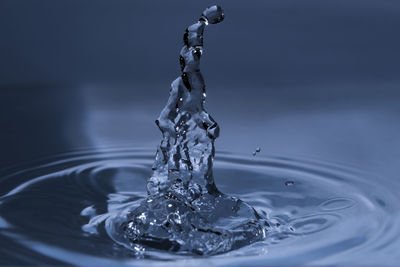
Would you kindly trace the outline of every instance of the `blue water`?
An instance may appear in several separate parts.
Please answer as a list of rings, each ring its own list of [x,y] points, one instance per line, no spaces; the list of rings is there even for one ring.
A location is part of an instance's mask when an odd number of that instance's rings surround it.
[[[184,43],[179,58],[182,74],[172,82],[167,103],[155,122],[162,134],[152,167],[153,172],[147,183],[147,196],[145,200],[117,204],[113,199],[106,214],[91,214],[89,223],[83,229],[89,233],[96,233],[100,223],[104,223],[106,231],[114,241],[138,254],[137,257],[145,257],[154,249],[167,251],[171,253],[183,255],[216,255],[235,250],[265,239],[271,225],[264,216],[253,207],[239,198],[230,196],[220,191],[214,181],[213,168],[215,153],[215,139],[219,137],[220,128],[215,120],[205,109],[206,95],[206,86],[200,68],[200,60],[203,54],[204,31],[209,24],[218,24],[224,20],[224,12],[220,6],[214,5],[205,9],[195,23],[187,27],[183,36]],[[89,207],[90,213],[94,207]]]
[[[3,43],[7,52],[2,65],[0,104],[1,143],[0,157],[0,264],[17,265],[57,265],[64,264],[108,266],[113,265],[239,265],[342,265],[397,266],[400,259],[399,198],[400,182],[398,177],[400,162],[399,119],[398,36],[392,32],[398,22],[398,4],[364,1],[362,10],[358,1],[338,1],[331,5],[309,0],[302,5],[289,1],[254,2],[245,6],[240,2],[226,3],[227,21],[209,30],[202,65],[207,81],[207,109],[221,126],[221,135],[215,143],[214,178],[219,190],[228,195],[241,199],[256,209],[270,224],[264,240],[224,253],[212,256],[187,255],[149,247],[123,246],[116,242],[106,218],[146,199],[146,181],[151,176],[155,150],[160,138],[154,121],[168,94],[167,86],[178,70],[177,54],[165,52],[175,51],[183,29],[198,13],[197,9],[173,2],[156,10],[148,8],[148,4],[117,4],[111,8],[102,2],[86,14],[80,13],[85,7],[75,8],[73,4],[49,15],[53,23],[48,23],[48,17],[36,15],[43,10],[28,6],[21,14],[16,5],[8,4],[6,18],[16,19],[23,14],[30,23],[10,23]],[[184,19],[164,23],[163,15],[173,16],[180,6],[186,10]],[[71,26],[70,16],[83,25],[95,24],[101,31]],[[118,11],[111,21],[99,15],[105,6],[110,13]],[[127,40],[109,39],[114,42],[101,42],[106,33],[110,36],[127,36]],[[20,34],[30,41],[9,46]],[[159,50],[155,45],[161,36],[167,50]],[[56,31],[48,25],[64,25],[67,31]],[[157,16],[151,21],[144,22],[154,11]],[[35,27],[42,29],[32,38]],[[88,47],[79,46],[75,40],[79,40]],[[133,24],[138,31],[130,35]]]
[[[88,220],[98,214],[113,213],[146,198],[145,183],[151,172],[153,152],[147,149],[110,148],[98,150],[83,150],[60,155],[41,161],[2,178],[0,187],[10,191],[1,198],[0,210],[1,214],[2,253],[7,252],[8,259],[18,263],[20,255],[29,255],[24,260],[31,263],[50,263],[59,262],[82,265],[92,264],[107,265],[111,263],[140,265],[146,262],[174,261],[170,264],[194,264],[213,263],[217,265],[240,264],[284,265],[289,264],[331,264],[335,265],[368,264],[379,264],[383,258],[386,265],[395,265],[398,259],[399,232],[398,195],[386,184],[378,183],[375,175],[348,164],[319,161],[315,159],[257,156],[219,152],[215,162],[215,173],[217,185],[225,192],[240,198],[255,207],[257,211],[265,215],[274,227],[270,229],[265,240],[231,252],[212,257],[186,256],[155,249],[147,249],[145,254],[116,244],[111,238],[103,219],[99,218],[97,227],[87,227]],[[4,187],[16,180],[20,183],[11,190]]]

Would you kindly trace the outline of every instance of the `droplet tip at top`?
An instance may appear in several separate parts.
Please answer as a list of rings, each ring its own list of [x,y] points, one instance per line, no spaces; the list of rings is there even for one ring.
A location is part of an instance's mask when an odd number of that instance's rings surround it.
[[[217,5],[213,5],[205,9],[202,14],[200,20],[204,20],[207,22],[205,23],[216,24],[222,22],[224,19],[224,13],[221,7]]]

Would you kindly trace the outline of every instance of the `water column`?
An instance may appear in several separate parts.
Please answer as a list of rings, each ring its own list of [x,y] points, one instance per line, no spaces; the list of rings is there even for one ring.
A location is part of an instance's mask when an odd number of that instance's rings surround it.
[[[203,33],[206,25],[220,23],[224,17],[222,9],[218,6],[211,6],[204,11],[197,22],[187,28],[183,36],[184,44],[180,52],[179,59],[182,75],[172,82],[168,101],[156,122],[163,135],[162,141],[158,148],[153,168],[154,172],[147,185],[149,194],[156,194],[171,191],[192,200],[203,193],[218,194],[212,174],[212,165],[214,154],[214,140],[219,136],[219,128],[217,124],[204,108],[204,104],[206,96],[206,89],[203,77],[200,71],[200,61],[203,51]],[[174,190],[173,184],[179,184],[180,190]]]

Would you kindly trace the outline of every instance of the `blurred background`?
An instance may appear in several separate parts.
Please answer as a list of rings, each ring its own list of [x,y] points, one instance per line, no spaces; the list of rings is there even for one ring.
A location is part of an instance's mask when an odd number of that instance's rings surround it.
[[[206,6],[216,3],[222,6],[226,15],[223,23],[206,28],[202,70],[208,89],[206,107],[221,127],[221,135],[216,143],[217,149],[238,153],[251,154],[258,145],[264,155],[283,156],[305,156],[343,162],[354,162],[375,172],[397,175],[400,170],[400,86],[400,0],[271,0],[267,1],[251,0],[244,1],[132,0],[73,0],[65,1],[43,0],[0,0],[0,168],[85,147],[125,146],[155,148],[161,136],[154,122],[167,100],[170,84],[180,73],[178,57],[185,28],[195,22]]]

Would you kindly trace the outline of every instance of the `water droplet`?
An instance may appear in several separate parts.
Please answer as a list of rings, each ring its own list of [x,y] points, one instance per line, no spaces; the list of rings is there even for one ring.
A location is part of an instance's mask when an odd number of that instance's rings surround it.
[[[216,24],[224,20],[224,13],[221,7],[219,6],[214,5],[209,7],[202,13],[202,17],[206,18],[208,22],[212,24]]]
[[[183,100],[182,96],[180,99],[179,97],[179,101],[183,101]]]
[[[286,181],[285,184],[285,186],[290,186],[294,185],[294,181]]]
[[[254,156],[258,155],[256,154],[259,153],[261,150],[261,148],[259,147],[258,146],[252,154]]]

